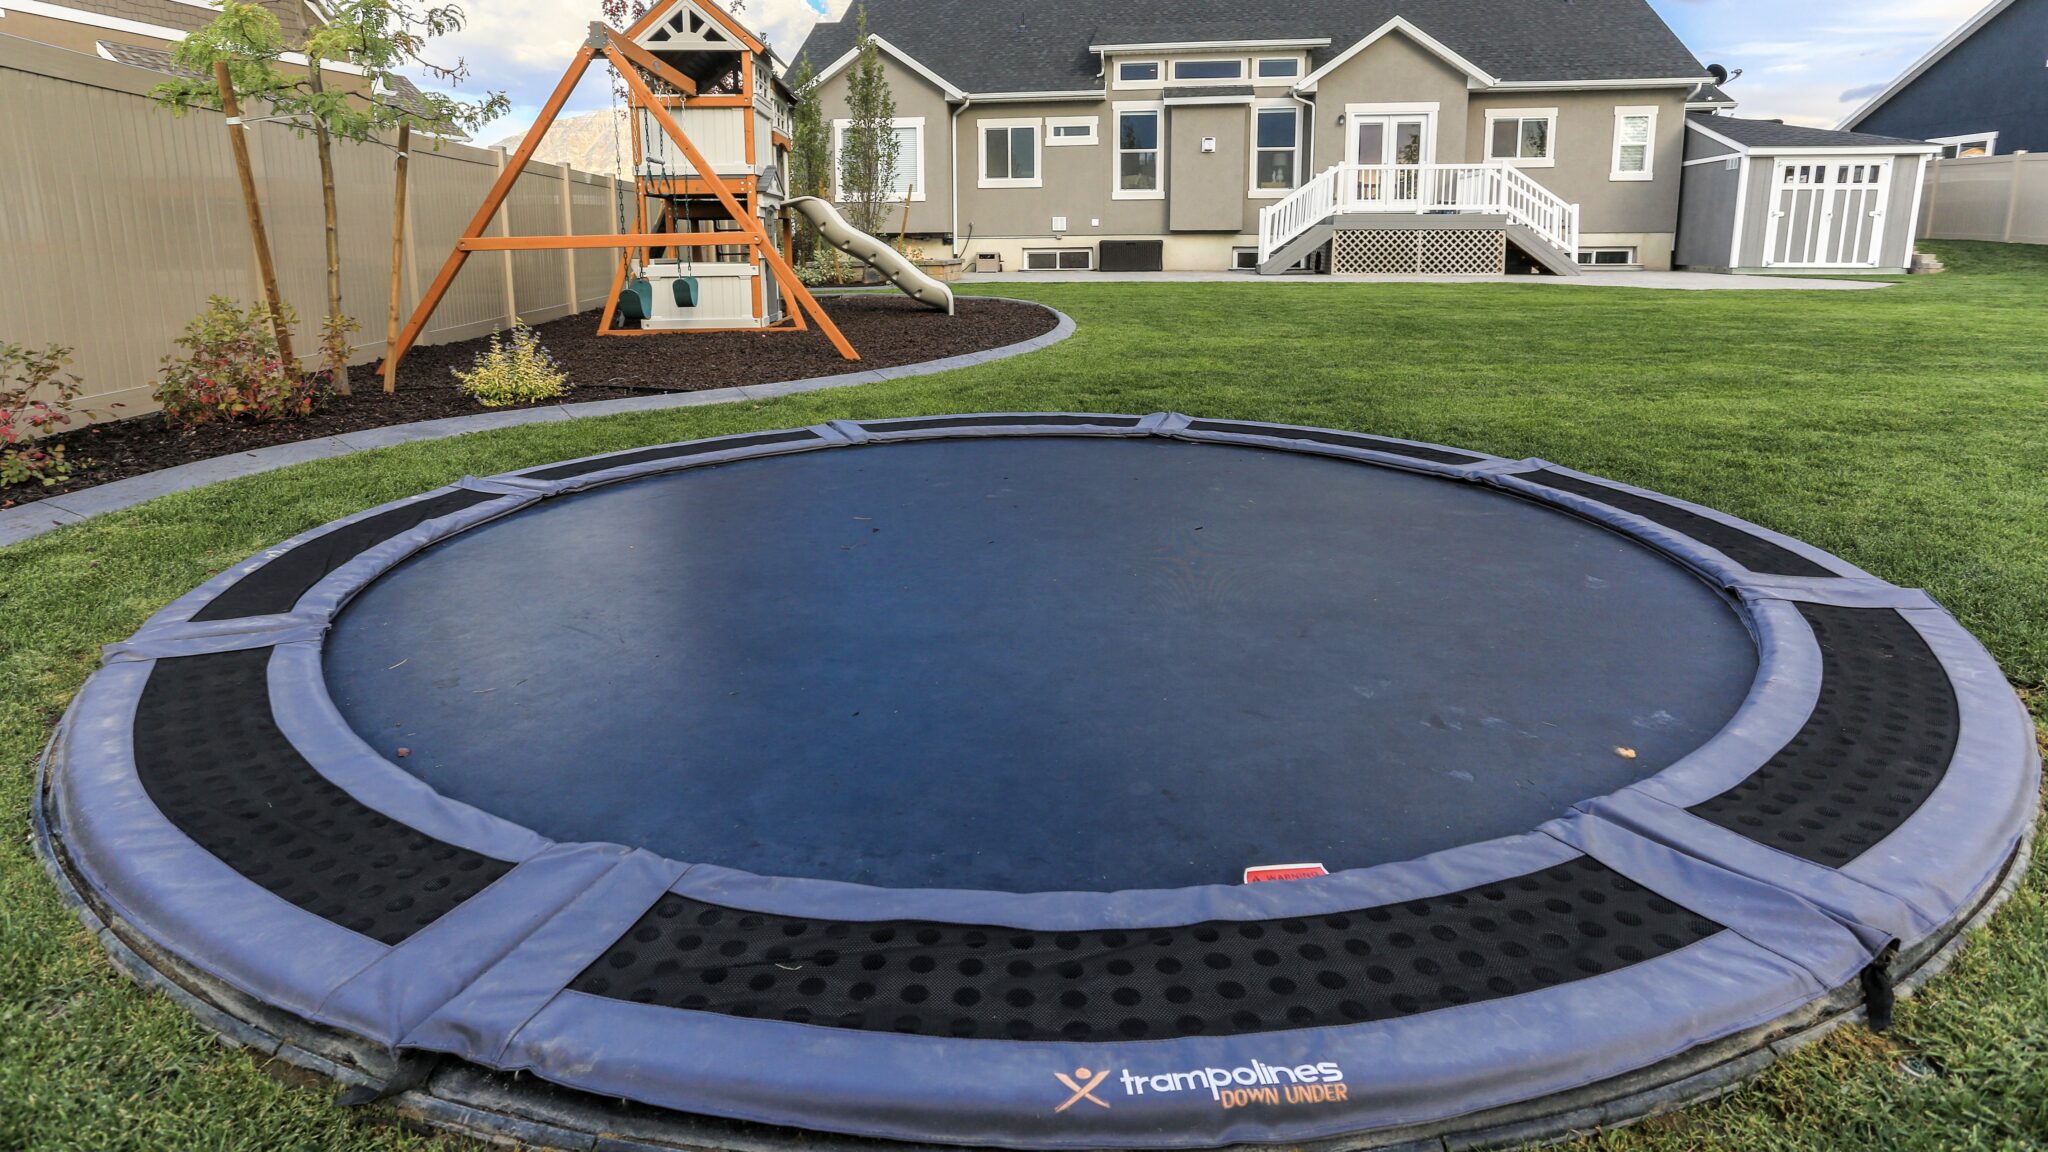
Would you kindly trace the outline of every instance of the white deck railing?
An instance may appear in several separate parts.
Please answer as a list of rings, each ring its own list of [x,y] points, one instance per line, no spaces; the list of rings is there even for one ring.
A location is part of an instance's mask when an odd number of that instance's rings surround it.
[[[1277,203],[1261,209],[1259,261],[1263,264],[1288,243],[1333,215],[1360,213],[1481,213],[1505,215],[1509,221],[1526,227],[1576,261],[1578,244],[1578,206],[1557,196],[1518,169],[1502,165],[1368,165],[1340,164],[1324,171]]]

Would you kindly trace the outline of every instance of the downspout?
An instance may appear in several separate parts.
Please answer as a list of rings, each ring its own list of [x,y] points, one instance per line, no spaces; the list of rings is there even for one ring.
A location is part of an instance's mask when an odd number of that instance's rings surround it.
[[[971,95],[964,92],[962,102],[952,114],[949,125],[949,148],[951,208],[951,247],[953,259],[960,259],[964,250],[960,240],[959,191],[961,180],[961,171],[958,161],[958,120],[972,103]]]

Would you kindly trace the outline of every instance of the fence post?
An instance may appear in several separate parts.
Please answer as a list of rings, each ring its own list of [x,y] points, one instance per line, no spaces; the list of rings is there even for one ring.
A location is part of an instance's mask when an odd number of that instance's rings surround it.
[[[1940,156],[1934,156],[1928,165],[1925,209],[1918,224],[1920,239],[1933,239],[1936,232],[1935,221],[1940,199],[1941,175],[1946,160]]]
[[[2012,154],[2008,159],[2012,170],[2008,188],[2008,206],[2003,229],[2003,241],[2010,244],[2013,240],[2021,196],[2022,185],[2021,178],[2025,154]]]
[[[562,235],[574,235],[573,193],[575,181],[575,170],[568,163],[560,165]],[[566,313],[572,315],[577,312],[580,299],[577,283],[576,266],[577,251],[572,249],[562,251],[565,262],[565,284],[568,295]]]
[[[513,253],[508,249],[502,255],[503,296],[506,315],[505,323],[500,327],[510,327],[518,321],[519,314],[516,296],[513,260]],[[504,204],[500,207],[499,236],[508,237],[512,235],[510,224],[511,200],[508,193]],[[508,164],[508,153],[502,148],[493,149],[497,167],[501,174]]]

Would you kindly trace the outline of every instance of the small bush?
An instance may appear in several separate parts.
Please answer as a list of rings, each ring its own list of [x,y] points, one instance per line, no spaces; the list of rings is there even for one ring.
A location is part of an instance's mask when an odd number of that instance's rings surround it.
[[[523,323],[515,322],[507,340],[504,333],[493,333],[488,351],[479,354],[469,371],[454,370],[460,392],[477,400],[482,406],[492,408],[544,401],[561,396],[570,388],[566,374],[541,343],[537,331]]]
[[[321,364],[317,374],[322,387],[331,386],[347,365],[353,350],[352,336],[361,329],[361,324],[353,318],[343,315],[329,315],[322,321]]]
[[[75,463],[66,459],[63,445],[38,447],[35,442],[69,423],[75,412],[71,406],[83,389],[83,379],[62,369],[69,363],[72,349],[53,344],[39,351],[8,342],[0,342],[0,487],[31,483],[49,487],[68,477]]]
[[[244,310],[231,301],[215,295],[175,342],[186,354],[166,356],[152,395],[161,404],[167,424],[190,427],[218,420],[254,423],[304,416],[314,409],[318,381],[300,376],[296,364],[286,364],[280,353],[269,309],[260,303]],[[282,321],[288,330],[297,320],[287,305]]]

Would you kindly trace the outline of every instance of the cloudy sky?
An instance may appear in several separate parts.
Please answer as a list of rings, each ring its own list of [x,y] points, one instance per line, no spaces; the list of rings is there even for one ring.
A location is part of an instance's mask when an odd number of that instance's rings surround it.
[[[1655,7],[1702,60],[1744,70],[1732,90],[1742,101],[1741,114],[1831,126],[1980,7],[1985,0],[1650,0]],[[514,98],[514,114],[484,132],[485,140],[520,132],[531,120],[579,41],[581,27],[599,14],[597,0],[469,0],[470,27],[444,44],[446,53],[464,57],[476,76],[464,89],[502,88]],[[852,0],[746,0],[745,21],[766,33],[780,52],[793,52],[828,3],[837,11]],[[594,109],[609,102],[608,89],[600,82],[586,83],[569,106],[572,112]]]

